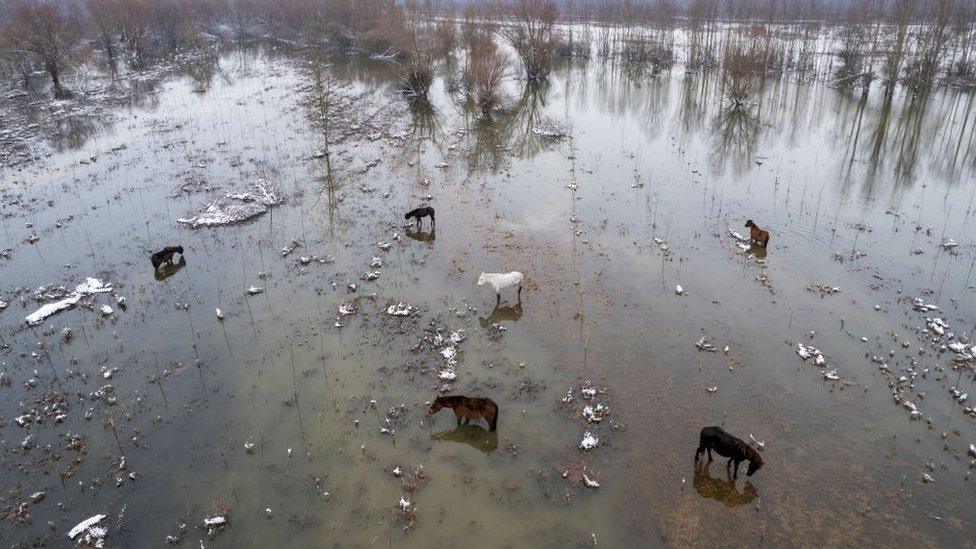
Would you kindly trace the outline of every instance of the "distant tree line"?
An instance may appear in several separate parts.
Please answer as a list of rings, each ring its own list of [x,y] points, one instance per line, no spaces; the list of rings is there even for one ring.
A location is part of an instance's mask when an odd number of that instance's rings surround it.
[[[496,93],[485,84],[498,82],[506,64],[504,56],[488,43],[496,39],[510,43],[528,80],[545,79],[554,57],[589,58],[591,44],[605,58],[614,57],[636,66],[651,65],[654,73],[669,67],[676,60],[674,29],[687,31],[690,38],[684,57],[691,68],[705,68],[726,63],[748,77],[807,66],[818,33],[825,32],[839,44],[837,77],[842,84],[860,83],[865,89],[877,78],[890,88],[898,81],[920,90],[937,77],[974,79],[976,2],[972,0],[647,0],[487,0],[456,2],[443,0],[0,0],[0,74],[7,82],[28,88],[32,76],[43,70],[56,97],[70,95],[63,77],[76,64],[94,59],[114,70],[143,68],[157,59],[197,47],[216,35],[242,41],[263,35],[337,51],[357,51],[403,62],[405,90],[413,97],[425,97],[437,60],[460,47],[475,58],[468,60],[465,80],[485,110],[499,101]],[[741,102],[749,87],[744,79],[736,84],[736,100]],[[596,23],[590,28],[578,29],[580,20]]]

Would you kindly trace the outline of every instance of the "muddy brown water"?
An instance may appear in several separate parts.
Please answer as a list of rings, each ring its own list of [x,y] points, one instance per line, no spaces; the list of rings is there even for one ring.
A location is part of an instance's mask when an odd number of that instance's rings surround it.
[[[66,531],[88,516],[104,512],[108,546],[159,546],[172,534],[184,545],[499,546],[885,543],[964,546],[972,543],[974,498],[967,447],[976,442],[976,421],[950,393],[950,386],[976,396],[971,366],[957,367],[924,330],[926,315],[944,318],[958,339],[974,327],[973,228],[974,166],[973,96],[942,88],[924,99],[851,96],[816,82],[766,81],[744,113],[723,110],[718,75],[673,72],[637,81],[601,61],[557,67],[549,85],[530,89],[509,78],[510,109],[491,123],[474,119],[446,89],[447,66],[431,92],[430,108],[411,108],[395,93],[395,70],[377,61],[334,61],[327,74],[332,99],[354,97],[324,127],[306,57],[264,46],[226,53],[205,70],[180,71],[123,91],[124,100],[76,126],[53,122],[41,105],[4,107],[39,124],[38,160],[0,170],[4,245],[11,257],[0,261],[2,363],[13,384],[0,389],[4,543],[67,545]],[[439,393],[443,359],[424,334],[464,332],[452,392],[490,395],[501,407],[498,435],[455,423],[448,411],[426,420],[426,403]],[[259,179],[278,187],[286,202],[247,223],[195,231],[177,223],[223,192],[239,191]],[[708,424],[765,441],[763,470],[730,484],[720,460],[697,472],[692,461],[700,428]],[[128,300],[124,311],[107,294],[27,328],[37,286],[76,284],[97,275]],[[528,277],[520,308],[508,292],[496,312],[491,291],[474,285],[479,273],[514,269]],[[773,233],[763,261],[740,251],[728,229],[745,234],[749,217]],[[36,398],[64,394],[67,418],[19,426],[13,419],[37,408]],[[872,355],[883,357],[895,377],[916,375],[906,393],[922,413],[917,421],[898,403]],[[414,235],[401,216],[429,196],[438,213],[436,231]],[[186,265],[155,277],[147,255],[176,242],[186,249]],[[581,418],[583,381],[590,380],[612,413],[598,425]],[[816,346],[843,381],[826,381],[821,369],[797,357],[797,341]],[[594,490],[561,475],[585,464],[601,486]],[[22,523],[12,513],[39,490],[47,493]],[[407,319],[384,314],[397,301],[418,308]],[[558,140],[533,131],[555,121],[569,136]],[[226,527],[209,533],[202,520],[220,513],[228,518]],[[910,308],[916,295],[941,308],[926,314]],[[586,430],[601,441],[591,452],[577,449]],[[334,326],[342,303],[354,303],[358,311]],[[68,433],[83,436],[84,450],[68,449]],[[840,288],[834,295],[808,291],[815,283]],[[694,347],[701,336],[720,350],[712,354]],[[92,395],[108,382],[116,401]],[[280,251],[294,239],[301,245],[285,258]],[[950,253],[939,245],[948,237],[960,244]],[[331,257],[302,266],[300,256]],[[97,305],[116,308],[103,319]]]

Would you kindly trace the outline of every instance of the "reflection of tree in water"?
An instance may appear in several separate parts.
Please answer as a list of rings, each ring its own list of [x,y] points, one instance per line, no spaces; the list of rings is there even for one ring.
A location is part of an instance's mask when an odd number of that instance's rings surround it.
[[[312,56],[307,60],[304,68],[311,82],[310,90],[301,102],[306,108],[312,127],[322,135],[322,149],[313,156],[321,160],[322,176],[323,185],[319,199],[324,195],[327,202],[327,212],[330,231],[334,231],[339,205],[337,192],[341,186],[335,176],[331,160],[332,127],[331,120],[336,115],[335,100],[336,92],[332,76],[329,71],[330,66],[322,56]]]
[[[684,133],[689,134],[702,130],[706,126],[707,114],[707,107],[709,103],[710,85],[710,79],[706,73],[688,73],[682,80],[682,93],[678,119]]]
[[[758,139],[760,126],[759,117],[746,107],[740,106],[721,110],[713,125],[715,144],[712,153],[713,161],[716,166],[723,166],[726,160],[732,159],[734,172],[741,174],[746,172],[751,168],[758,146]]]
[[[618,63],[601,63],[595,73],[596,87],[599,91],[597,99],[601,108],[606,111],[622,117],[633,115],[639,118],[642,131],[651,138],[660,134],[670,97],[671,89],[670,76],[641,81],[623,77],[623,72]],[[576,79],[580,82],[579,87],[583,87],[586,78],[581,77]]]
[[[757,498],[758,492],[749,481],[745,481],[742,491],[738,491],[733,480],[729,478],[712,477],[709,472],[707,460],[703,460],[695,466],[694,477],[693,481],[696,491],[703,497],[716,500],[728,507],[733,508],[748,504]]]
[[[126,107],[150,110],[158,108],[159,104],[159,81],[155,79],[129,79],[118,84],[128,86],[124,93],[125,100],[124,102]]]
[[[531,158],[549,146],[553,139],[538,134],[533,131],[543,119],[543,114],[550,85],[548,81],[533,81],[527,83],[519,97],[509,108],[498,110],[490,117],[479,116],[474,110],[463,106],[465,127],[469,136],[473,136],[475,140],[468,142],[468,168],[473,171],[486,169],[494,173],[500,168],[506,155],[511,154],[524,158]]]
[[[73,115],[65,117],[43,126],[43,134],[55,150],[59,152],[68,149],[77,149],[81,147],[92,137],[110,125],[107,121],[95,115]]]
[[[215,49],[210,49],[196,56],[182,67],[182,71],[194,82],[194,91],[198,93],[204,93],[210,89],[215,75],[220,72],[220,57],[219,52]],[[227,79],[226,74],[223,78]]]
[[[427,140],[435,144],[438,142],[438,137],[442,130],[439,121],[437,111],[427,98],[420,98],[408,102],[408,108],[411,118],[411,137],[418,142]]]
[[[860,162],[866,166],[861,194],[873,197],[876,183],[892,179],[902,187],[909,186],[916,181],[919,161],[925,160],[927,168],[935,171],[950,184],[961,182],[965,171],[976,167],[976,142],[976,115],[973,111],[976,98],[971,94],[956,93],[947,90],[934,96],[921,95],[914,97],[909,93],[885,93],[878,105],[872,105],[868,97],[861,97],[853,109],[847,109],[852,103],[842,105],[838,121],[845,126],[837,133],[844,138],[845,153],[843,171],[845,185],[842,191],[847,192],[860,174],[855,167]]]
[[[443,129],[440,123],[438,113],[436,109],[427,97],[417,97],[408,101],[408,111],[410,115],[410,132],[409,136],[412,142],[410,147],[405,148],[405,153],[410,160],[407,164],[415,167],[415,181],[423,181],[427,163],[423,161],[425,146],[428,142],[440,151],[440,144],[443,140]]]

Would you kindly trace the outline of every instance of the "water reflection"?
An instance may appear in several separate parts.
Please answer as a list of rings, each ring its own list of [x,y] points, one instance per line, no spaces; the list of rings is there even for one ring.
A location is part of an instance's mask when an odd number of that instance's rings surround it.
[[[492,325],[504,321],[516,322],[523,316],[523,309],[520,300],[517,304],[510,306],[497,306],[488,317],[482,317],[478,319],[481,327],[486,329]]]
[[[186,259],[182,256],[177,264],[169,263],[162,265],[159,269],[155,270],[154,276],[157,281],[163,281],[175,275],[186,266]]]
[[[716,500],[731,508],[742,506],[751,502],[758,496],[758,492],[750,481],[745,481],[741,493],[736,487],[730,472],[728,478],[712,477],[709,472],[707,460],[702,460],[695,467],[693,483],[697,492],[703,497]]]
[[[417,98],[408,102],[408,106],[412,121],[411,128],[411,135],[416,141],[427,140],[436,143],[440,128],[438,120],[438,113],[430,101],[425,98]]]
[[[715,164],[720,170],[726,160],[732,160],[734,174],[746,174],[752,168],[758,148],[760,122],[757,114],[747,107],[736,107],[723,110],[717,116],[713,125],[715,140],[712,155]]]
[[[497,110],[489,117],[482,116],[466,104],[459,105],[464,115],[464,121],[468,136],[473,136],[474,140],[469,139],[467,145],[469,170],[497,172],[508,153],[524,158],[531,158],[546,148],[552,140],[534,131],[543,120],[550,86],[549,81],[525,83],[520,94],[510,106]]]
[[[466,424],[462,424],[453,429],[431,434],[430,439],[435,441],[450,442],[466,444],[482,452],[489,453],[498,449],[498,435],[497,431],[490,431],[478,425]]]
[[[404,230],[407,237],[417,241],[431,243],[435,241],[436,237],[436,229],[432,228],[427,231],[416,229],[408,229]]]

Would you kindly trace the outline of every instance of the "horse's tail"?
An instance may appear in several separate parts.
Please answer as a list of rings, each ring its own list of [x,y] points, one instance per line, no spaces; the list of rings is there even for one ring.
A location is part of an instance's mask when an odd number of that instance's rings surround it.
[[[490,424],[490,431],[497,431],[497,425],[499,417],[499,408],[496,404],[495,407],[494,414]]]

